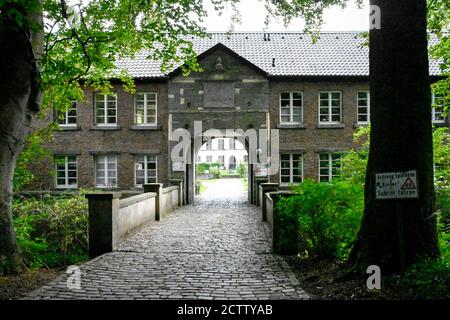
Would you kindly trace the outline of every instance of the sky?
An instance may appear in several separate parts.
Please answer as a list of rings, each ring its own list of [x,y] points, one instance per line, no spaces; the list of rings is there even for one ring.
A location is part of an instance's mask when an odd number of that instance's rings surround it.
[[[369,0],[364,0],[364,9],[358,9],[354,1],[349,1],[348,6],[344,10],[337,6],[327,9],[324,14],[324,24],[321,31],[363,31],[369,29]],[[266,12],[262,2],[258,0],[241,0],[238,8],[241,15],[241,19],[242,23],[234,26],[234,31],[263,31]],[[204,4],[208,10],[208,15],[203,24],[209,31],[228,31],[230,28],[231,17],[232,11],[229,5],[220,17],[215,11],[210,0],[204,0]],[[303,31],[304,23],[301,19],[294,19],[286,29],[281,21],[275,21],[272,17],[272,21],[266,31]]]

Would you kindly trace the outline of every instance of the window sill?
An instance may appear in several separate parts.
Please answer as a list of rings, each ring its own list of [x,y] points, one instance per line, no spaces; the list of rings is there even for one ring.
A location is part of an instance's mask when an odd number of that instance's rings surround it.
[[[56,186],[56,189],[59,190],[73,190],[78,189],[78,186]]]
[[[279,129],[305,129],[308,127],[304,124],[295,124],[281,123],[277,125],[278,130]]]
[[[354,128],[357,129],[355,128],[367,127],[371,124],[367,122],[368,123],[357,123],[356,121],[353,125]]]
[[[80,131],[81,129],[81,127],[76,125],[70,126],[72,125],[59,125],[59,131]]]
[[[98,126],[93,126],[89,129],[92,131],[116,131],[121,130],[120,126],[115,125],[117,126],[112,125],[108,126],[100,126],[96,125]]]
[[[317,127],[317,129],[344,129],[345,127],[345,125],[343,124],[318,124]]]
[[[162,130],[162,126],[160,125],[132,125],[130,128],[130,130],[137,131],[158,131]]]
[[[432,125],[435,127],[447,127],[449,124],[446,122],[432,122]]]

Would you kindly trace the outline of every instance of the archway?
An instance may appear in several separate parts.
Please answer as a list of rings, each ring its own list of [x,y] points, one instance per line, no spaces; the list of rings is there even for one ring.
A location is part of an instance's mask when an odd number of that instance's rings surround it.
[[[246,147],[235,137],[230,137],[224,136],[222,137],[214,137],[202,145],[196,153],[194,157],[194,175],[195,195],[212,198],[218,198],[242,196],[243,193],[249,194],[249,174],[248,153]]]

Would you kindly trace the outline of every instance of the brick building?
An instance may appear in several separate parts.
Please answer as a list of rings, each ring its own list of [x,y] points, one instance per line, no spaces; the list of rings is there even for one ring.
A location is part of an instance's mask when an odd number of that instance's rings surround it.
[[[170,156],[175,142],[169,141],[172,132],[179,127],[189,131],[194,139],[196,135],[194,121],[202,121],[202,133],[213,128],[220,130],[233,129],[279,129],[279,155],[282,169],[267,179],[284,185],[299,182],[306,178],[329,182],[337,172],[340,154],[353,146],[352,135],[356,127],[367,125],[370,119],[369,65],[368,50],[358,33],[322,33],[315,45],[308,35],[300,33],[212,33],[209,39],[192,38],[203,72],[193,73],[185,77],[178,68],[167,74],[161,73],[158,61],[145,60],[145,53],[134,58],[119,61],[117,67],[128,71],[135,79],[137,92],[134,96],[124,91],[119,83],[114,84],[115,94],[107,97],[86,87],[84,101],[73,102],[73,107],[59,120],[61,131],[55,132],[53,140],[48,146],[54,156],[54,161],[43,161],[36,166],[35,173],[37,180],[33,188],[56,189],[90,187],[138,190],[143,183],[158,182],[168,185],[174,179],[184,179],[188,201],[192,201],[196,155],[200,147],[192,143],[192,164],[173,163]],[[444,119],[439,108],[430,108],[435,125],[448,125],[448,119]],[[437,78],[440,73],[438,61],[430,61],[430,76]],[[249,165],[249,189],[254,188],[256,166]],[[437,96],[435,103],[440,104]]]

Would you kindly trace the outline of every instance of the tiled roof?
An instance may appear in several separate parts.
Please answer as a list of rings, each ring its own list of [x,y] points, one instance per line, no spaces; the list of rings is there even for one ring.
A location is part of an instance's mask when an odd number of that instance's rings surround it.
[[[244,32],[240,33],[210,33],[210,38],[204,38],[192,37],[194,49],[198,55],[220,43],[227,47],[243,58],[265,71],[270,76],[369,76],[369,48],[363,45],[366,40],[362,38],[358,32],[335,32],[321,33],[317,42],[313,43],[310,36],[304,33],[282,32],[270,33],[270,41],[265,40],[266,35],[262,32]],[[126,69],[134,78],[156,78],[168,76],[160,71],[160,62],[145,59],[148,53],[142,52],[133,59],[122,59],[116,63],[119,70]],[[439,62],[430,60],[430,75],[440,75]]]

